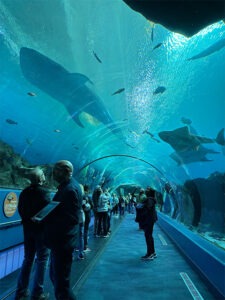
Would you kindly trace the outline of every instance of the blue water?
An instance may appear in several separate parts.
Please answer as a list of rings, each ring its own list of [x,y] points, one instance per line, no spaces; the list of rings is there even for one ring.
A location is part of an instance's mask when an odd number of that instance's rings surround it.
[[[170,145],[159,138],[158,133],[162,131],[170,131],[186,125],[181,122],[182,117],[189,119],[197,135],[215,139],[219,130],[225,127],[225,48],[200,59],[191,61],[187,60],[225,37],[225,26],[222,21],[212,25],[190,38],[171,32],[160,25],[154,26],[154,41],[151,40],[152,25],[144,17],[128,8],[122,1],[33,1],[24,0],[4,1],[0,2],[0,55],[1,59],[0,96],[0,139],[11,146],[15,151],[32,164],[50,164],[60,159],[70,159],[77,169],[100,157],[118,154],[133,156],[151,163],[153,167],[137,159],[116,157],[100,160],[90,166],[88,173],[97,169],[115,179],[111,184],[115,187],[125,183],[144,185],[150,184],[157,187],[168,181],[174,184],[183,184],[187,179],[206,178],[213,172],[225,172],[225,147],[214,143],[202,145],[219,153],[205,155],[212,161],[188,163],[180,166],[169,156],[174,150]],[[116,126],[122,131],[123,137],[112,133],[108,127],[84,113],[80,115],[84,128],[77,125],[63,103],[29,82],[23,75],[20,67],[19,52],[21,47],[27,47],[35,50],[57,63],[71,73],[82,73],[94,83],[90,87],[101,100]],[[152,94],[159,85],[167,88],[163,94]],[[113,92],[125,87],[123,92],[112,96]],[[147,134],[142,134],[145,129],[154,135],[154,139]],[[51,75],[46,85],[55,83]],[[13,120],[19,124],[9,124],[6,119]],[[152,50],[159,43],[163,43],[159,48]],[[101,61],[101,64],[94,55],[93,50]],[[35,96],[29,96],[27,92],[33,92]]]

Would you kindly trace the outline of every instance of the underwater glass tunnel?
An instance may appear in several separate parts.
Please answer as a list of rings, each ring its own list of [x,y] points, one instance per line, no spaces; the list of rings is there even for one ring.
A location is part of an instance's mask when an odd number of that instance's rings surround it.
[[[129,1],[115,0],[33,0],[0,0],[0,158],[0,185],[2,189],[20,190],[28,184],[29,170],[36,166],[41,166],[47,174],[47,186],[53,190],[55,187],[51,177],[52,166],[57,160],[66,159],[71,161],[75,168],[74,175],[80,183],[89,185],[92,190],[98,184],[119,194],[134,193],[150,185],[157,190],[159,209],[165,214],[220,247],[225,249],[225,139],[224,135],[225,119],[225,24],[221,18],[191,34],[183,34],[182,30],[173,30],[145,16],[128,5]]]

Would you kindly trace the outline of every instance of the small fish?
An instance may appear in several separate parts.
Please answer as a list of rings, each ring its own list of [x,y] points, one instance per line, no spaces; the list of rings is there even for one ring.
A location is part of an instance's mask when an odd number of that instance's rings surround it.
[[[26,94],[33,97],[37,95],[33,92],[29,92]]]
[[[159,43],[151,50],[153,51],[158,48],[162,46],[163,44],[164,43]]]
[[[123,92],[124,90],[125,92],[125,88],[121,88],[119,89],[112,94],[113,95],[119,94]]]
[[[154,37],[154,26],[152,27],[151,36],[151,40],[153,43]]]
[[[15,121],[11,119],[6,119],[6,122],[12,125],[16,125],[19,124]]]
[[[131,145],[130,144],[126,142],[126,145],[132,148],[137,148],[135,146]]]
[[[55,129],[54,132],[59,133],[62,131],[58,129]]]
[[[188,125],[190,125],[192,122],[190,119],[183,117],[182,116],[181,121],[182,123]]]
[[[154,135],[147,130],[144,130],[143,133],[144,135],[146,133],[147,134],[154,140],[159,143],[160,143],[160,141],[154,137]]]
[[[150,135],[151,139],[152,138],[155,136],[151,133],[150,133],[147,129],[143,131],[142,134],[146,134],[145,133],[149,135]]]
[[[73,148],[77,150],[79,150],[79,147],[75,145],[77,144],[73,143],[72,144]]]
[[[97,55],[93,50],[93,54],[99,63],[102,63],[101,59],[97,56]]]
[[[161,94],[165,92],[166,90],[167,89],[163,86],[158,86],[160,87],[157,87],[155,91],[154,90],[153,95],[155,95],[161,93]]]

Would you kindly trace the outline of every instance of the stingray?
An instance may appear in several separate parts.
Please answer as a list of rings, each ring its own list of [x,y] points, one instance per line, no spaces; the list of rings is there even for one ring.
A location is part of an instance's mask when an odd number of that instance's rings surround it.
[[[107,126],[114,133],[122,134],[121,130],[117,128],[99,96],[95,93],[91,87],[93,84],[89,78],[83,74],[77,73],[71,73],[69,72],[59,64],[44,55],[33,49],[22,47],[20,50],[20,67],[25,78],[31,83],[64,105],[72,118],[80,127],[84,127],[79,118],[80,114],[84,112],[92,116],[100,122]]]
[[[220,152],[215,151],[211,149],[206,148],[202,146],[199,146],[199,149],[196,151],[190,150],[182,152],[174,152],[170,154],[170,157],[177,162],[178,165],[189,164],[189,163],[200,162],[209,162],[213,160],[207,158],[206,155],[209,154],[219,154]]]
[[[224,8],[225,0],[202,0],[198,1],[190,0],[189,1],[185,0],[164,0],[166,1],[152,0],[147,1],[141,0],[122,0],[132,9],[142,14],[146,18],[150,21],[157,23],[162,25],[168,29],[175,32],[180,33],[188,37],[192,36],[207,26],[217,22],[225,18],[225,12]]]
[[[170,131],[163,131],[158,133],[159,137],[164,141],[169,144],[174,150],[178,152],[189,151],[193,150],[196,151],[198,150],[200,145],[206,143],[213,143],[215,142],[221,145],[222,141],[223,142],[224,138],[224,136],[222,140],[221,133],[221,129],[219,132],[216,138],[216,139],[209,138],[192,134],[190,132],[188,127],[186,126]]]
[[[218,41],[198,54],[188,59],[189,60],[193,60],[205,57],[209,55],[213,54],[213,53],[218,51],[225,47],[225,38],[223,39],[222,39]]]

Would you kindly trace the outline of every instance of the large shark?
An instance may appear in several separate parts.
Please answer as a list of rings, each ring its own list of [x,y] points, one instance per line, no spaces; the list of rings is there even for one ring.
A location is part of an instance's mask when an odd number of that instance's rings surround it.
[[[223,39],[222,39],[216,42],[212,45],[196,55],[191,57],[191,58],[187,59],[189,60],[193,60],[208,56],[209,55],[213,54],[213,53],[218,51],[224,47],[225,47],[225,38]]]
[[[80,127],[84,127],[79,118],[79,115],[83,112],[87,113],[108,127],[114,134],[119,134],[122,139],[122,132],[115,124],[99,96],[95,93],[91,87],[92,83],[88,77],[79,73],[71,73],[69,72],[59,64],[44,55],[33,49],[22,47],[20,50],[20,64],[23,75],[28,81],[63,104],[73,119]]]
[[[209,138],[200,136],[193,134],[190,133],[188,126],[185,126],[171,131],[163,131],[158,133],[159,137],[164,141],[169,144],[174,150],[178,152],[189,151],[197,151],[199,148],[201,144],[208,143],[213,143],[215,142],[221,145],[225,142],[224,136],[220,136],[225,132],[222,128],[219,132],[216,138],[216,139]]]
[[[178,165],[189,164],[189,163],[200,162],[208,162],[213,160],[207,158],[206,155],[209,154],[218,154],[220,153],[211,149],[206,148],[202,146],[199,146],[199,148],[197,151],[191,150],[186,151],[182,152],[177,152],[177,151],[170,154],[170,157],[177,162]]]

